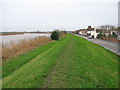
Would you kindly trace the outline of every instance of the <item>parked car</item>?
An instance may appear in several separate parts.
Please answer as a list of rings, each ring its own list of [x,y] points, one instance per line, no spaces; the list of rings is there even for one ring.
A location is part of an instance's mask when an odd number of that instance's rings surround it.
[[[90,39],[92,39],[92,36],[87,37]]]

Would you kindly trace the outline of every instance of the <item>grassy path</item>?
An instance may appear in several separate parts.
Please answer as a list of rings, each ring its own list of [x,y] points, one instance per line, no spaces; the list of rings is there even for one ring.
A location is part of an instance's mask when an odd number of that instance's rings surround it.
[[[76,36],[75,35],[67,34],[64,38],[58,41],[45,45],[34,50],[23,55],[10,60],[4,64],[3,69],[3,87],[5,88],[9,87],[10,88],[39,88],[43,87],[52,88],[56,87],[57,88],[67,88],[65,87],[72,88],[100,88],[104,87],[113,88],[118,87],[118,56],[115,54],[101,47],[100,46],[86,40]]]

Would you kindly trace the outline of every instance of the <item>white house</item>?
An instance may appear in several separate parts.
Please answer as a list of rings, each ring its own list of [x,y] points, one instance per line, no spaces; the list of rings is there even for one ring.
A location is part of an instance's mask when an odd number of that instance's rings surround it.
[[[97,38],[98,34],[99,34],[101,33],[96,31],[98,30],[94,29],[93,36],[94,34],[94,38]]]
[[[100,30],[96,30],[96,28],[91,28],[91,26],[87,26],[89,27],[86,29],[80,29],[79,32],[80,35],[84,35],[91,36],[95,38],[97,38],[97,35],[101,33],[99,32],[103,32]]]
[[[101,33],[99,32],[97,32],[95,28],[93,30],[89,31],[87,31],[87,35],[91,36],[95,38],[97,38],[97,35]]]
[[[79,32],[80,36],[81,35],[83,34],[81,29]]]
[[[90,26],[88,26],[87,31],[87,35],[89,36],[93,36],[91,37],[97,38],[97,35],[100,33],[97,33],[95,28],[93,28]]]

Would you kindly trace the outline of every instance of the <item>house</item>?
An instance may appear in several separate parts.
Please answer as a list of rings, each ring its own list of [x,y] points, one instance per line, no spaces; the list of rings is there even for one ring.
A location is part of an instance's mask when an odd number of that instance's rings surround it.
[[[102,35],[108,36],[113,34],[114,32],[117,36],[118,34],[118,30],[117,29],[107,30],[97,29],[96,32],[98,33],[102,33]]]
[[[89,25],[87,29],[84,29],[76,30],[77,33],[81,35],[92,36],[93,38],[97,38],[98,34],[102,33],[102,35],[108,36],[113,34],[114,32],[117,36],[119,34],[118,27],[117,29],[105,30],[106,29],[102,30],[104,29],[99,29],[93,28],[90,26]],[[120,28],[119,27],[119,29],[120,29]]]
[[[80,29],[79,32],[80,35],[87,35],[87,30],[85,29]]]
[[[88,32],[88,36],[92,36],[93,38],[97,38],[98,34],[102,33],[102,30],[94,28],[92,30],[88,30],[87,34]]]
[[[101,32],[102,34],[103,35],[108,36],[110,33],[110,31],[108,30],[96,29],[96,35],[100,34]]]
[[[94,37],[94,32],[95,34],[94,30],[95,29],[90,26],[88,26],[87,31],[87,35],[90,36]]]
[[[100,31],[95,28],[90,27],[92,26],[88,26],[87,30],[87,34],[88,36],[92,36],[93,38],[97,38],[97,35],[100,34],[101,31]]]
[[[102,33],[103,35],[108,36],[109,34],[112,35],[113,33],[114,32],[117,36],[118,34],[116,29],[108,30],[97,29],[93,28],[90,26],[88,26],[87,31],[87,35],[89,36],[93,36],[91,37],[97,38],[98,34]]]
[[[96,33],[96,29],[91,27],[92,26],[88,26],[88,28],[86,29],[80,29],[79,32],[80,35],[92,36],[93,38],[97,38],[97,35],[100,33]]]
[[[110,33],[110,31],[108,30],[103,30],[102,34],[106,36],[108,36]]]
[[[112,29],[114,30],[109,30],[110,35],[112,35],[114,32],[117,36],[118,34],[118,30],[116,29]]]
[[[97,38],[98,34],[99,34],[103,31],[96,29],[94,29],[94,32],[92,34],[94,38]]]

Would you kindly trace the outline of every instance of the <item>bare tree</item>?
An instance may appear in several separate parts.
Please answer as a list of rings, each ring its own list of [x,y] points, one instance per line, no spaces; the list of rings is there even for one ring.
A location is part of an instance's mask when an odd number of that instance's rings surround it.
[[[103,25],[99,26],[99,29],[106,30],[111,30],[116,29],[116,26],[112,25]]]

